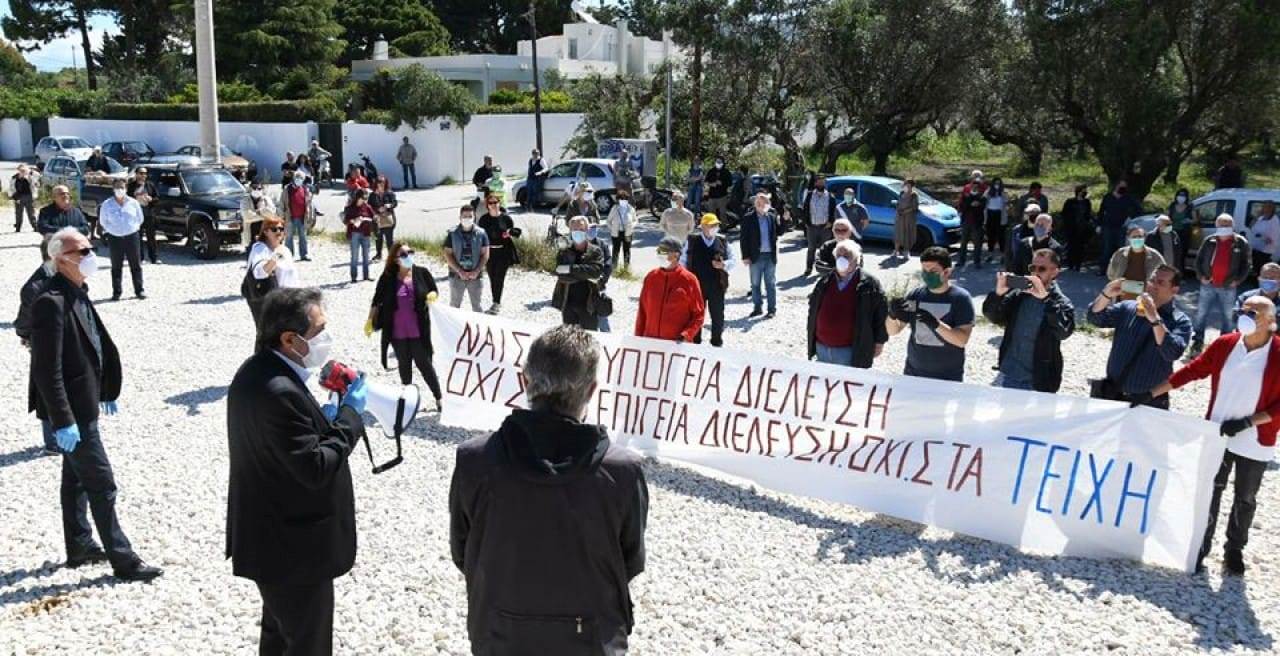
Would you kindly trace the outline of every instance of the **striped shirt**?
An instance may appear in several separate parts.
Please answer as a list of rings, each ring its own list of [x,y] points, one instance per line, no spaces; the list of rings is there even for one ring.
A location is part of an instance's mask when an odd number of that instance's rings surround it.
[[[1089,323],[1102,328],[1116,328],[1106,368],[1107,377],[1117,382],[1125,395],[1148,391],[1167,380],[1172,373],[1174,364],[1180,359],[1192,337],[1193,325],[1189,317],[1171,302],[1159,308],[1158,313],[1167,331],[1163,343],[1156,345],[1152,327],[1146,318],[1137,316],[1137,301],[1124,301],[1112,304],[1098,312],[1090,311],[1087,316]]]

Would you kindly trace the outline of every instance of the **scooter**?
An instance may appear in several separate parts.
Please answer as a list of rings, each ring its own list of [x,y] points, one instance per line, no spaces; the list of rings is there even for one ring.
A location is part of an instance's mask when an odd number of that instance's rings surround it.
[[[362,153],[358,153],[358,158],[361,160],[364,177],[371,182],[377,178],[378,174],[378,170],[368,156]]]

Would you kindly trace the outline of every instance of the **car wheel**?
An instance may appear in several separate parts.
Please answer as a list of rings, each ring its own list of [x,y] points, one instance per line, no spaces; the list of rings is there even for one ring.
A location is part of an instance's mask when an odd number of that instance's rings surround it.
[[[936,244],[932,232],[922,226],[917,226],[917,236],[912,250],[918,253]]]
[[[219,248],[219,236],[208,221],[201,221],[192,230],[187,243],[195,257],[202,260],[210,260],[215,258]]]
[[[598,211],[602,218],[606,216],[612,208],[614,201],[612,192],[597,192],[594,199]]]
[[[739,229],[740,219],[735,212],[724,210],[721,215],[721,228],[725,233],[736,231]]]
[[[670,197],[662,194],[655,194],[650,204],[651,213],[656,217],[660,217],[660,215],[668,209],[670,209]]]

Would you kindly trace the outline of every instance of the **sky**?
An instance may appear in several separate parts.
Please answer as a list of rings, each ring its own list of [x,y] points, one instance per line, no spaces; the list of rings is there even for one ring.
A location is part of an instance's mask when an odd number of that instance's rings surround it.
[[[53,41],[36,50],[23,53],[27,60],[42,71],[55,71],[71,67],[73,63],[72,52],[74,48],[75,63],[81,68],[85,66],[80,32],[76,30],[68,33],[65,37]],[[115,22],[108,17],[99,16],[90,19],[90,40],[95,51],[100,45],[106,29],[115,31]],[[0,17],[8,17],[10,13],[8,1],[0,0]]]

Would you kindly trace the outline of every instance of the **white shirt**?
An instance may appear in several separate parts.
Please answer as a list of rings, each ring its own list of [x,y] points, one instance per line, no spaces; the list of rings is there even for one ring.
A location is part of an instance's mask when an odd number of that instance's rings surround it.
[[[1280,217],[1273,215],[1267,217],[1259,216],[1255,221],[1249,232],[1249,239],[1250,245],[1254,250],[1273,255],[1278,252],[1277,247],[1280,243]]]
[[[99,211],[99,219],[103,231],[113,236],[124,237],[138,232],[143,222],[143,212],[139,203],[134,199],[126,196],[123,204],[117,201],[113,196],[100,204]]]
[[[1254,415],[1263,385],[1263,377],[1270,350],[1269,342],[1249,352],[1242,337],[1228,356],[1220,375],[1218,391],[1209,414],[1210,420],[1217,422]],[[1264,462],[1271,461],[1275,447],[1260,445],[1256,427],[1249,427],[1228,439],[1226,448],[1231,453],[1253,460]]]
[[[986,209],[989,211],[1003,211],[1006,203],[1006,197],[1002,194],[989,196],[986,203]]]
[[[277,350],[273,349],[273,353],[287,364],[299,378],[304,385],[307,383],[311,375],[311,371],[299,365],[289,358]]]
[[[249,265],[253,271],[254,279],[265,280],[269,275],[265,269],[265,264],[273,258],[278,256],[277,263],[274,273],[278,286],[282,288],[296,288],[302,286],[300,279],[291,254],[283,245],[272,251],[266,243],[260,241],[255,243],[250,252],[249,259]]]

